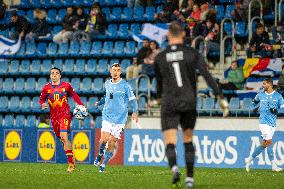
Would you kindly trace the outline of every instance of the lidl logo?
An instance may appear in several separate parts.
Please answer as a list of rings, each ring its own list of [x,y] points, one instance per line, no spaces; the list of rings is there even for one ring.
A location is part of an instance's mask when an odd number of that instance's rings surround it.
[[[18,159],[21,152],[22,144],[21,138],[20,134],[16,131],[8,131],[8,133],[6,134],[4,146],[5,155],[7,159],[5,160],[16,160]]]
[[[39,155],[43,161],[48,161],[52,160],[55,154],[55,152],[56,146],[54,137],[50,131],[45,131],[43,132],[42,132],[38,140],[38,151]]]
[[[77,161],[82,162],[87,161],[85,160],[89,157],[90,149],[90,141],[88,135],[84,132],[77,132],[73,138],[73,149],[75,157]]]

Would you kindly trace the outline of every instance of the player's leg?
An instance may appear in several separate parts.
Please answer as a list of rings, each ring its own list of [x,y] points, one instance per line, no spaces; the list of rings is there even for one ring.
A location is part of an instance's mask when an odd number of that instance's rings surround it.
[[[192,138],[193,140],[193,133],[196,121],[196,112],[195,110],[191,110],[193,111],[186,112],[182,114],[181,118],[182,136],[184,145],[185,155],[185,159],[187,171],[187,176],[185,181],[186,183],[186,188],[193,188],[194,186],[194,181],[193,177],[194,173],[194,166],[195,150],[194,148]]]
[[[267,138],[268,139],[267,142],[267,151],[269,158],[271,162],[272,167],[272,171],[276,171],[277,172],[282,171],[282,168],[278,167],[276,163],[276,161],[274,157],[273,148],[273,141],[272,139],[275,131],[275,127],[270,127],[269,130]]]

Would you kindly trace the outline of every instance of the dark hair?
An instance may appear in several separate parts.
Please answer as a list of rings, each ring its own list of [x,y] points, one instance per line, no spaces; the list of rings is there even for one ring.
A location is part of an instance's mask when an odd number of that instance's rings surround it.
[[[46,119],[50,119],[49,115],[47,114],[41,114],[39,117],[40,123],[46,123]]]
[[[61,72],[62,73],[60,69],[56,67],[54,67],[50,69],[50,73],[51,71],[51,70],[55,69],[59,71],[59,72],[61,76]]]
[[[170,33],[174,36],[176,37],[181,35],[184,31],[184,30],[180,24],[176,21],[174,21],[170,23],[169,29],[169,33]]]
[[[256,28],[256,29],[264,27],[265,26],[261,23],[257,23]]]
[[[18,16],[17,11],[15,9],[13,12],[12,10],[11,16],[14,17]]]
[[[158,41],[152,40],[151,39],[150,43],[155,43],[158,50],[159,47],[159,44],[156,42]]]
[[[264,81],[271,84],[273,87],[273,82],[272,78],[265,78]]]

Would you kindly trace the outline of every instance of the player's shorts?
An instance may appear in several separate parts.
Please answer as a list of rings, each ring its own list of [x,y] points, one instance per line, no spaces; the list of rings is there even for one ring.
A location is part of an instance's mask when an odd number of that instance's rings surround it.
[[[64,132],[68,132],[69,134],[70,130],[70,127],[72,119],[72,117],[66,116],[67,117],[63,117],[56,119],[51,119],[52,124],[53,128],[54,131],[57,137],[60,138],[60,133]]]
[[[271,140],[273,137],[276,127],[273,127],[266,124],[260,124],[259,127],[262,134],[261,137],[262,135],[263,140]]]
[[[107,121],[103,120],[102,123],[102,127],[101,132],[105,132],[109,133],[113,136],[118,139],[120,139],[121,134],[124,128],[125,124],[117,124],[111,123]]]
[[[189,110],[191,111],[181,112],[161,112],[161,119],[162,131],[164,131],[170,129],[178,129],[179,123],[183,130],[190,129],[194,129],[195,126],[197,113],[196,110]]]

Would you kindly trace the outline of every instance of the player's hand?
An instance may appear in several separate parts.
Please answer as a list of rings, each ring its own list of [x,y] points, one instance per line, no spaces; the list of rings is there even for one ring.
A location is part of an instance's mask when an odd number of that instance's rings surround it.
[[[278,111],[276,108],[270,108],[270,112],[273,114],[277,115]]]
[[[45,103],[44,102],[41,106],[42,109],[47,109],[48,107],[49,106]]]
[[[138,120],[138,114],[136,113],[132,113],[132,120],[134,120],[137,124]]]
[[[100,102],[95,102],[94,106],[95,104],[95,107],[98,107],[98,103]]]
[[[227,117],[229,114],[229,105],[227,101],[222,97],[219,97],[219,105],[223,113],[223,117]]]
[[[156,99],[158,100],[152,100],[148,102],[148,107],[152,108],[153,107],[160,104],[160,99]]]

